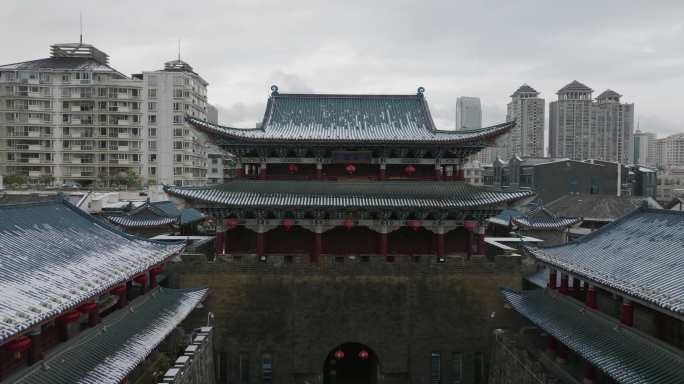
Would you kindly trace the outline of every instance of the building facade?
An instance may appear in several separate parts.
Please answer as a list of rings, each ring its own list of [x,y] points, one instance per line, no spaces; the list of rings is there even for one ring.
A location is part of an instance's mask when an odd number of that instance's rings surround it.
[[[655,167],[657,163],[657,141],[655,133],[644,132],[637,130],[634,134],[633,163],[639,165],[650,167]]]
[[[455,130],[461,130],[478,129],[482,127],[482,112],[480,99],[477,97],[469,97],[463,96],[457,98],[456,105],[456,117]]]
[[[544,136],[545,114],[545,100],[539,97],[539,92],[528,85],[524,84],[511,95],[512,100],[507,106],[507,121],[516,121],[516,125],[509,134],[505,135],[497,140],[497,156],[503,159],[509,159],[514,156],[527,157],[543,157],[545,141]]]
[[[661,139],[657,139],[656,144],[656,153],[657,158],[656,162],[658,168],[666,169],[674,167],[684,167],[684,134],[680,133],[681,134],[675,134]]]
[[[186,258],[177,268],[181,285],[203,284],[218,290],[206,307],[215,315],[220,382],[252,382],[269,376],[277,383],[395,383],[442,382],[485,383],[488,352],[488,329],[507,322],[506,318],[490,315],[495,305],[503,305],[491,289],[505,281],[518,281],[519,259],[510,255],[489,260],[484,254],[484,220],[511,204],[531,196],[529,191],[500,191],[466,184],[463,165],[467,158],[512,128],[513,123],[504,123],[472,133],[435,128],[422,89],[412,95],[348,95],[280,94],[274,85],[260,128],[242,129],[220,126],[194,118],[189,121],[226,151],[236,155],[236,178],[222,185],[197,188],[166,186],[169,195],[212,216],[216,224],[216,243],[209,257]]]
[[[620,95],[613,91],[608,90],[599,95],[595,102],[592,99],[592,89],[577,81],[573,81],[558,91],[558,100],[550,103],[549,110],[549,156],[554,157],[565,157],[575,160],[595,159],[625,163],[631,162],[633,150],[632,138],[634,127],[634,104],[620,103]]]
[[[182,185],[206,184],[207,156],[204,137],[185,122],[185,115],[206,119],[206,82],[181,60],[168,62],[163,70],[148,72],[128,77],[108,65],[107,55],[90,44],[53,44],[49,58],[0,66],[0,172],[5,176],[19,176],[27,183],[108,187],[115,185],[150,184],[164,183]]]

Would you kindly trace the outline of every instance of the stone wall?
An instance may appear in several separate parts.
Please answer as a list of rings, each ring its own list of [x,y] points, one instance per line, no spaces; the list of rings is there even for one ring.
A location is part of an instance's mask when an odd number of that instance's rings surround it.
[[[489,374],[489,384],[557,384],[562,382],[544,366],[539,357],[538,351],[531,350],[527,349],[522,341],[515,335],[510,335],[501,330],[495,331],[494,344],[492,350],[491,368]]]
[[[190,342],[185,348],[181,356],[171,362],[171,366],[161,378],[162,382],[172,384],[216,384],[215,378],[214,349],[214,333],[212,327],[202,327],[197,329],[189,335]]]
[[[218,383],[241,383],[240,378],[248,375],[250,383],[262,382],[262,362],[265,357],[272,358],[274,383],[323,383],[323,369],[326,358],[337,346],[350,342],[361,343],[375,353],[379,361],[378,383],[429,383],[431,375],[431,353],[440,353],[442,382],[453,382],[456,356],[461,364],[461,383],[485,383],[493,328],[521,325],[521,319],[511,311],[503,311],[503,302],[498,290],[499,286],[519,287],[521,282],[519,257],[503,257],[491,262],[479,256],[468,261],[458,258],[439,264],[434,258],[404,259],[391,263],[372,257],[368,260],[330,258],[323,266],[306,264],[304,255],[289,262],[276,256],[269,257],[268,263],[260,263],[252,257],[243,257],[238,260],[220,257],[209,263],[206,257],[185,255],[183,262],[170,266],[173,284],[182,287],[209,286],[210,293],[203,310],[213,313]]]

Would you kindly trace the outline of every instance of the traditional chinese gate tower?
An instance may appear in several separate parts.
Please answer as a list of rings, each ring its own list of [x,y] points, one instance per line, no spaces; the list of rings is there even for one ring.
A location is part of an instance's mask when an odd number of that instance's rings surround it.
[[[464,184],[462,166],[468,156],[479,151],[515,125],[514,121],[472,131],[442,131],[435,127],[421,86],[415,95],[366,95],[280,94],[273,85],[262,124],[256,129],[241,129],[221,126],[190,118],[190,123],[210,135],[217,144],[237,157],[236,180],[215,187],[167,187],[166,192],[191,202],[193,206],[216,218],[217,228],[216,254],[255,254],[264,262],[269,255],[283,255],[289,260],[295,257],[316,263],[330,256],[359,256],[363,261],[375,256],[391,262],[406,256],[434,256],[440,263],[451,257],[470,258],[473,252],[483,253],[483,221],[514,201],[532,194],[519,191],[502,192]]]

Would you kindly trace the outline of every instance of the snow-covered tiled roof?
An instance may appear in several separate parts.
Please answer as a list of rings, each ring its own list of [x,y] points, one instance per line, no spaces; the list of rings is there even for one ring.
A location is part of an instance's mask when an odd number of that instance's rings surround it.
[[[148,294],[130,304],[130,310],[117,311],[106,318],[98,327],[80,335],[46,356],[43,362],[11,378],[14,384],[119,384],[160,344],[173,329],[177,327],[206,296],[207,289],[161,289]]]
[[[184,245],[180,243],[172,244],[146,240],[125,234],[98,220],[65,201],[56,201],[0,206],[0,290],[0,341],[18,334],[39,323],[74,307],[156,265],[182,250]]]
[[[314,142],[339,142],[416,143],[457,144],[476,143],[483,140],[491,140],[507,132],[514,126],[516,122],[508,122],[482,129],[459,131],[438,130],[435,126],[426,101],[421,91],[413,95],[349,95],[327,94],[280,94],[276,91],[269,98],[261,128],[244,129],[221,126],[193,118],[188,118],[189,122],[199,129],[228,139],[253,142],[270,141]]]
[[[581,278],[586,279],[672,312],[684,315],[684,259],[682,255],[682,247],[684,243],[684,212],[657,209],[641,208],[573,242],[563,245],[544,247],[524,247],[540,261],[564,270]]]
[[[201,187],[185,187],[165,186],[165,192],[186,199],[231,206],[252,207],[322,207],[329,208],[362,207],[395,208],[411,207],[420,208],[473,208],[500,204],[534,195],[529,191],[516,191],[504,192],[457,182],[437,182],[433,183],[400,181],[356,182],[301,181],[268,181],[234,180],[219,186]]]
[[[577,217],[562,217],[553,215],[544,208],[540,207],[541,208],[531,211],[526,215],[522,215],[512,218],[512,222],[519,227],[537,230],[559,230],[576,224],[582,221],[582,219]]]
[[[159,227],[177,224],[183,225],[188,224],[204,219],[204,215],[200,212],[193,208],[179,210],[172,201],[151,202],[147,201],[142,205],[127,213],[123,214],[117,214],[105,215],[105,218],[114,224],[123,227],[131,228],[154,227]]]
[[[660,341],[627,327],[619,326],[616,321],[585,307],[581,302],[539,289],[521,292],[502,288],[503,295],[514,309],[544,331],[555,338],[617,382],[627,384],[671,384],[684,382],[684,355],[674,349],[663,346]]]

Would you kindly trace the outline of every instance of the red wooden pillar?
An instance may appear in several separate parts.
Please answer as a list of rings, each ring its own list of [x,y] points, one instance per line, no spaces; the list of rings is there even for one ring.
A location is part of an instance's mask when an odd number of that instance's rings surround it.
[[[485,237],[484,233],[479,233],[475,236],[477,236],[477,254],[482,255],[485,253]]]
[[[442,166],[438,164],[436,164],[435,167],[435,173],[434,177],[436,181],[438,181],[442,180],[442,174],[443,174],[442,170]]]
[[[316,166],[316,173],[315,175],[317,180],[322,180],[323,178],[323,171],[322,173],[323,168],[323,164],[321,163],[317,163]]]
[[[378,180],[383,181],[381,180],[385,180],[386,176],[386,164],[384,163],[380,163],[379,166]]]
[[[456,174],[456,181],[461,181],[465,180],[464,174],[464,170],[462,166],[463,165],[458,165],[457,171]]]
[[[224,241],[225,233],[222,231],[218,231],[218,228],[216,233],[215,240],[215,251],[216,255],[224,254]]]
[[[557,341],[553,336],[549,335],[548,336],[548,350],[553,354],[557,353],[556,352],[556,349]]]
[[[621,309],[621,322],[622,324],[630,327],[633,326],[633,307],[630,301],[626,299],[623,298],[623,303]]]
[[[561,342],[559,340],[556,344],[557,361],[562,363],[566,361],[568,356],[568,351],[569,353],[568,347],[564,344]]]
[[[159,266],[155,266],[157,267],[154,267],[149,270],[150,282],[150,289],[156,288],[157,284],[157,277],[161,272],[163,267]]]
[[[388,234],[386,233],[382,233],[382,232],[378,234],[379,238],[379,251],[380,255],[387,259],[388,255]]]
[[[97,306],[92,310],[88,313],[88,325],[89,327],[93,327],[100,323],[100,315]]]
[[[445,252],[445,243],[444,234],[442,233],[437,233],[436,236],[436,253],[438,258],[440,259],[444,258]]]
[[[238,179],[242,178],[243,176],[243,172],[244,172],[242,164],[238,163],[235,169],[235,172],[234,177]]]
[[[38,326],[36,329],[29,333],[29,337],[31,341],[31,344],[28,351],[28,364],[32,365],[39,361],[43,359],[42,340],[41,333],[42,335],[42,326]]]
[[[561,273],[561,278],[559,291],[561,294],[568,295],[569,293],[569,286],[568,288],[569,279],[568,275],[565,273]]]
[[[595,368],[589,361],[585,361],[584,366],[584,375],[583,373],[584,378],[583,382],[586,384],[594,383],[593,382],[595,379]]]
[[[595,288],[593,285],[589,285],[587,289],[586,296],[586,306],[593,309],[597,309],[597,293]]]
[[[547,286],[550,289],[555,290],[557,286],[557,273],[555,269],[551,269],[549,273],[549,280]]]
[[[267,178],[267,164],[265,163],[261,163],[259,173],[259,179],[262,180],[266,180]]]
[[[322,247],[322,234],[316,231],[314,234],[313,249],[310,262],[313,264],[318,263],[320,259],[321,255]]]
[[[118,297],[117,308],[121,309],[125,307],[128,303],[127,292],[127,284],[123,284],[122,286],[116,288],[117,292],[116,293]]]
[[[265,243],[264,237],[264,233],[262,232],[257,232],[256,235],[256,252],[258,257],[260,257],[264,255],[264,250],[265,252],[264,245],[264,241]]]

